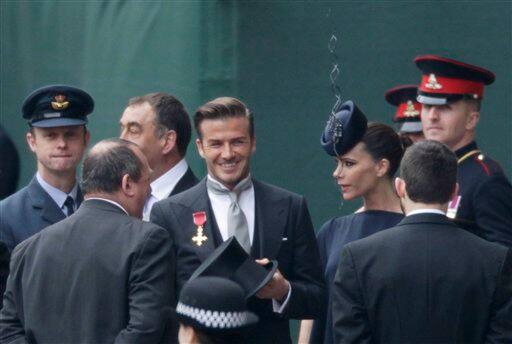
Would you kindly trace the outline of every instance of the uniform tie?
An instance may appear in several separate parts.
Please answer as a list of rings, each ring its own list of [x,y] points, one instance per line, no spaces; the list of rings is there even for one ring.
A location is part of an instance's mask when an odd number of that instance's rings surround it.
[[[217,183],[207,179],[207,187],[209,191],[219,195],[227,195],[231,198],[231,203],[228,209],[228,236],[230,237],[234,235],[237,240],[247,253],[250,253],[251,247],[249,235],[248,224],[246,217],[238,202],[240,193],[245,190],[250,188],[252,185],[252,181],[250,177],[248,177],[237,184],[233,190],[230,190]]]
[[[66,207],[67,216],[69,216],[73,214],[74,212],[74,201],[72,197],[68,195],[64,203],[65,209]]]

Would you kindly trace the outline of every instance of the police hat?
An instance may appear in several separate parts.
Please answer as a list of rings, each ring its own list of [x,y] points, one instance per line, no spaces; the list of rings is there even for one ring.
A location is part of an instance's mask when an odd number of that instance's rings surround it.
[[[257,315],[247,310],[245,293],[241,286],[234,282],[228,279],[214,276],[205,276],[189,280],[184,286],[180,294],[176,310],[176,315],[179,321],[196,329],[202,331],[209,333],[223,333],[238,332],[251,326],[257,323],[258,319]]]
[[[365,116],[354,103],[355,102],[349,100],[341,104],[330,117],[321,136],[321,144],[328,155],[335,156],[343,155],[351,149],[362,139],[367,127],[367,120]]]
[[[474,99],[483,99],[484,85],[488,85],[494,82],[496,76],[492,72],[483,68],[447,58],[434,55],[424,55],[416,57],[414,61],[422,73],[422,79],[419,87],[417,100],[422,104],[435,105],[442,105],[465,98]]]
[[[421,118],[421,104],[416,101],[418,87],[415,85],[401,85],[390,89],[385,94],[385,99],[390,104],[397,107],[396,113],[393,118],[393,122],[399,123],[399,131],[406,133],[410,132],[413,133],[422,131]]]
[[[49,85],[36,90],[29,95],[25,100],[22,107],[23,117],[28,120],[30,126],[37,127],[54,127],[84,125],[87,123],[87,115],[93,111],[94,107],[94,102],[91,96],[83,90],[75,87],[63,85]]]
[[[199,267],[192,276],[191,280],[199,277],[208,276],[214,276],[226,278],[234,281],[241,285],[245,292],[246,297],[249,298],[255,294],[271,280],[278,266],[277,261],[270,261],[266,266],[262,266],[255,262],[242,247],[234,236],[232,236],[218,247]]]

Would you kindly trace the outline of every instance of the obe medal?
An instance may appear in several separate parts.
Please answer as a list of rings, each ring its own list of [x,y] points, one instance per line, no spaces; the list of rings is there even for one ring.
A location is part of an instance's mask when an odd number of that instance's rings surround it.
[[[203,225],[205,224],[206,220],[206,213],[203,211],[199,212],[197,212],[193,213],[193,219],[194,223],[197,227],[197,234],[192,237],[192,241],[198,246],[202,246],[203,242],[207,240],[207,236],[203,234]]]

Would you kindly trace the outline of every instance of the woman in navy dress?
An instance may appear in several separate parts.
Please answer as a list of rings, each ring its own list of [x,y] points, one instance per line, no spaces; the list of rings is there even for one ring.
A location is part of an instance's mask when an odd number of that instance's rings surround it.
[[[341,105],[340,110],[329,121],[322,137],[322,144],[329,155],[334,156],[337,165],[333,176],[340,188],[344,200],[362,199],[363,205],[356,213],[331,219],[324,224],[318,233],[317,237],[326,283],[326,312],[320,319],[302,321],[299,342],[322,343],[333,343],[331,304],[330,300],[331,288],[339,261],[342,247],[352,241],[360,239],[396,225],[403,217],[399,199],[394,190],[393,179],[404,151],[403,144],[398,134],[389,126],[377,123],[367,124],[364,114],[350,101]]]

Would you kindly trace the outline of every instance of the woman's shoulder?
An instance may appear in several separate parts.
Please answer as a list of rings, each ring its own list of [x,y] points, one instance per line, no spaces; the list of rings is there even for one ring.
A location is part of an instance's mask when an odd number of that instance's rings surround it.
[[[318,237],[320,238],[333,235],[334,232],[342,231],[348,229],[349,225],[352,221],[357,213],[353,213],[355,214],[350,214],[342,216],[332,218],[325,222],[320,229],[318,233]]]

